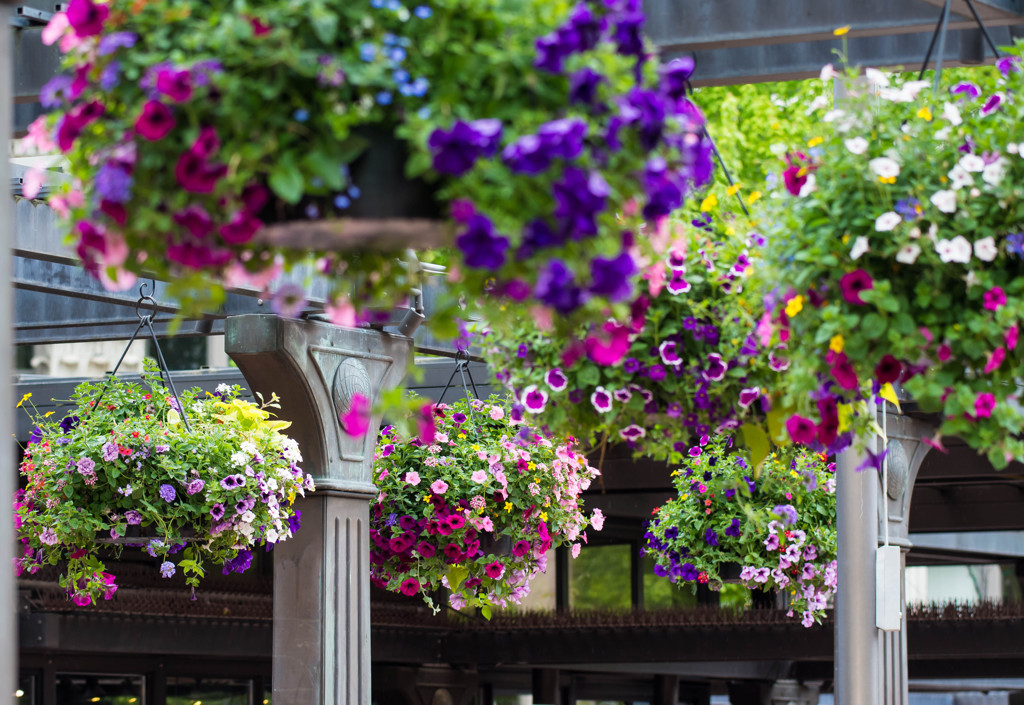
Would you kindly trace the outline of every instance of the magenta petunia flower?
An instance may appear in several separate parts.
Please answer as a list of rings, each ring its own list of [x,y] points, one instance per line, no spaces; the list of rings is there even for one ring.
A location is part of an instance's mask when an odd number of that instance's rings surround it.
[[[875,369],[875,376],[877,381],[881,384],[894,383],[899,379],[903,371],[903,367],[902,363],[890,354],[886,354],[878,364]]]
[[[408,596],[414,596],[420,589],[420,584],[418,580],[410,577],[402,582],[399,589],[402,594]]]
[[[987,392],[982,392],[976,397],[975,404],[975,416],[979,418],[990,418],[996,406],[996,399],[993,393]]]
[[[105,4],[99,4],[89,0],[71,0],[67,7],[66,12],[68,23],[74,30],[77,37],[84,38],[100,34],[103,30],[103,24],[109,16],[109,7]]]
[[[565,390],[568,383],[568,379],[561,369],[557,367],[548,371],[545,376],[545,381],[547,384],[553,391],[558,392]]]
[[[362,438],[367,433],[370,421],[370,400],[360,393],[355,393],[352,397],[348,410],[338,416],[343,431],[349,436]]]
[[[227,223],[219,227],[219,231],[224,242],[231,244],[243,244],[249,241],[263,225],[262,221],[247,211],[240,211]]]
[[[845,355],[841,353],[837,355],[832,367],[831,372],[836,381],[841,388],[847,390],[856,390],[859,386],[859,381],[856,372]]]
[[[194,193],[209,193],[213,191],[217,183],[227,172],[227,166],[208,163],[192,151],[186,151],[178,160],[175,170],[176,177],[180,185],[187,191]]]
[[[600,330],[586,338],[585,343],[586,352],[592,361],[603,366],[609,366],[618,363],[628,352],[630,345],[629,337],[630,333],[629,327],[610,321],[604,324]]]
[[[135,124],[135,132],[145,139],[155,141],[162,139],[175,127],[176,121],[169,107],[157,100],[150,100],[145,103],[142,111]]]
[[[723,379],[727,370],[727,366],[720,355],[716,353],[712,353],[707,356],[708,364],[707,368],[703,372],[704,378],[709,381],[718,381]]]
[[[681,272],[673,272],[672,276],[666,284],[666,288],[671,294],[676,295],[687,293],[691,288],[690,283],[684,278],[684,274]]]
[[[989,354],[983,373],[988,374],[998,369],[1006,358],[1006,350],[1002,347],[998,347]]]
[[[787,431],[793,443],[808,444],[815,440],[817,433],[817,429],[815,424],[810,419],[794,414],[787,420],[786,425]]]
[[[502,575],[504,571],[504,567],[502,563],[495,561],[485,566],[485,572],[487,576],[493,579],[499,579]]]
[[[179,70],[163,69],[157,72],[156,81],[156,90],[176,102],[183,102],[188,100],[192,97],[193,91],[192,76],[188,70]]]
[[[993,113],[999,109],[1005,100],[1005,96],[1001,93],[998,92],[991,95],[985,102],[979,111],[981,116],[984,117]]]
[[[610,411],[612,407],[612,395],[603,387],[599,386],[591,395],[591,403],[598,412],[602,413],[606,413]]]
[[[1014,323],[1004,334],[1004,338],[1007,350],[1011,351],[1015,350],[1018,342],[1019,332],[1018,326]]]
[[[544,411],[548,398],[548,393],[534,385],[530,385],[524,389],[521,397],[521,401],[526,411],[536,414]]]
[[[1000,287],[996,286],[986,292],[983,297],[983,305],[986,310],[995,311],[1008,302],[1004,290]]]
[[[849,303],[854,304],[865,304],[861,297],[862,292],[873,288],[873,280],[868,272],[862,269],[858,269],[844,274],[840,281],[840,286],[844,300]]]
[[[191,147],[191,151],[195,153],[203,159],[208,159],[216,154],[220,147],[220,141],[215,129],[209,125],[201,129],[196,140]]]
[[[211,232],[214,226],[209,214],[201,206],[193,205],[175,214],[173,217],[174,222],[188,230],[196,239],[202,239]]]

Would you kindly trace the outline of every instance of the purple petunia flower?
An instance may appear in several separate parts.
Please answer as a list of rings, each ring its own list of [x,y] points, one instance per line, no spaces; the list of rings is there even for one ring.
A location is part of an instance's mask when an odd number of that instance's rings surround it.
[[[535,385],[531,385],[525,388],[521,396],[521,402],[526,411],[536,414],[545,410],[548,399],[548,393]]]
[[[91,458],[83,457],[77,461],[76,466],[79,473],[83,475],[89,475],[94,473],[95,463]]]
[[[592,282],[588,290],[592,294],[606,297],[613,302],[622,301],[633,298],[633,287],[630,279],[636,271],[636,264],[628,252],[623,252],[615,258],[595,257],[591,262],[591,270]]]
[[[225,513],[225,506],[221,503],[216,503],[211,507],[210,514],[211,518],[215,521],[220,521],[223,517]]]
[[[707,381],[717,381],[722,380],[728,368],[718,353],[712,353],[707,356],[708,366],[702,373],[704,377]]]
[[[798,518],[796,510],[792,505],[786,504],[781,505],[777,505],[773,508],[772,512],[783,520],[785,524],[790,525],[795,524]]]
[[[159,496],[166,502],[171,502],[175,500],[176,496],[176,490],[171,484],[162,484],[159,489]]]
[[[971,99],[978,98],[981,94],[981,90],[976,84],[969,82],[960,82],[951,87],[949,91],[951,95],[958,96],[962,98]]]
[[[229,490],[243,486],[245,483],[245,479],[243,475],[239,474],[235,474],[224,477],[219,481],[222,488]]]
[[[988,98],[980,109],[979,114],[983,117],[990,115],[1000,108],[1005,99],[1005,95],[997,92],[993,94]]]
[[[205,481],[199,478],[196,478],[189,482],[186,488],[187,495],[195,495],[203,489],[205,485]]]
[[[717,533],[711,528],[708,528],[705,533],[704,539],[707,544],[711,546],[717,546],[719,545]]]
[[[555,216],[564,232],[575,241],[597,234],[596,216],[605,209],[607,197],[610,193],[610,188],[598,171],[587,172],[575,167],[569,167],[564,171],[562,180],[554,183],[554,195],[556,203]]]
[[[671,294],[676,295],[687,293],[691,288],[691,284],[684,278],[684,274],[682,272],[674,271],[670,279],[666,284],[666,288]]]
[[[130,200],[133,180],[130,174],[119,165],[108,162],[102,165],[96,174],[94,181],[95,188],[102,199],[114,203],[124,203]]]
[[[477,159],[483,156],[493,156],[500,142],[502,129],[501,121],[494,119],[482,119],[470,122],[457,121],[449,131],[437,129],[429,136],[428,145],[433,155],[433,168],[440,173],[458,176],[470,171]]]
[[[581,104],[593,106],[597,104],[599,85],[605,81],[604,76],[588,67],[586,67],[570,75],[569,104]]]
[[[159,570],[163,578],[170,578],[174,575],[176,571],[176,567],[174,563],[170,561],[164,561],[160,566]]]
[[[466,415],[460,412],[457,412],[452,415],[451,420],[456,424],[460,424],[464,423],[467,419]]]
[[[619,433],[622,438],[628,441],[636,441],[646,436],[646,430],[642,427],[636,424],[632,424],[620,430]]]
[[[59,107],[62,101],[61,95],[66,95],[72,84],[73,80],[69,75],[60,74],[50,79],[40,90],[40,102],[44,108],[51,109]]]
[[[125,512],[125,518],[128,525],[140,525],[142,521],[142,514],[135,510],[129,510]]]
[[[603,387],[599,386],[592,394],[590,399],[593,406],[599,413],[605,413],[611,410],[612,406],[612,395]]]
[[[678,344],[674,341],[664,341],[659,347],[659,353],[663,362],[667,365],[674,367],[678,366],[684,361],[677,352]]]
[[[761,391],[759,387],[752,387],[750,388],[745,388],[740,391],[738,403],[742,408],[746,409],[761,396]]]
[[[138,39],[138,35],[132,32],[114,32],[104,36],[99,42],[97,46],[97,54],[101,56],[106,56],[114,52],[119,48],[130,48],[134,46]]]
[[[741,527],[739,518],[734,518],[731,523],[729,527],[725,529],[724,533],[726,536],[737,537],[737,538],[741,536]]]
[[[553,258],[543,267],[538,275],[534,290],[534,296],[560,313],[567,314],[577,309],[583,302],[583,291],[576,283],[572,272],[563,261]]]
[[[558,392],[565,390],[568,383],[568,379],[561,369],[556,367],[548,371],[545,376],[545,381],[547,384],[553,391]]]
[[[456,245],[462,251],[467,267],[495,270],[503,266],[506,260],[506,251],[510,245],[509,238],[495,234],[493,224],[487,217],[479,214],[474,214],[469,219],[463,232],[456,237]]]

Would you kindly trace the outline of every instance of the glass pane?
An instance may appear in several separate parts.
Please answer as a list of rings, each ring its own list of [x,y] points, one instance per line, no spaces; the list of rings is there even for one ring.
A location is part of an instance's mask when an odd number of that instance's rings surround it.
[[[556,575],[556,563],[555,552],[552,548],[547,554],[546,571],[537,574],[530,582],[530,593],[516,605],[511,605],[510,609],[518,611],[531,610],[540,610],[552,611],[557,608],[556,597],[557,584]]]
[[[19,674],[18,687],[15,693],[17,705],[36,705],[37,701],[36,692],[36,677],[32,675]]]
[[[629,544],[616,545],[590,546],[583,548],[578,558],[570,560],[570,606],[575,609],[580,608],[631,608],[630,565],[631,553]]]
[[[57,674],[57,705],[144,705],[144,680],[143,676],[116,674]]]
[[[252,681],[248,679],[167,677],[167,705],[252,705]]]
[[[644,595],[644,609],[682,608],[691,607],[697,604],[696,594],[690,584],[679,584],[673,583],[666,577],[661,577],[654,574],[653,570],[655,562],[651,556],[646,555],[641,558],[641,569],[643,577]]]

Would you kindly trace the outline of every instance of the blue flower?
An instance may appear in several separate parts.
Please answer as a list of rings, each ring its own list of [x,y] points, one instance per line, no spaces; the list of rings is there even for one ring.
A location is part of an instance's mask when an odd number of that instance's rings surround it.
[[[344,209],[348,208],[351,204],[350,198],[344,195],[339,195],[335,197],[333,202],[336,207],[340,209]]]
[[[421,19],[426,19],[432,17],[432,9],[428,6],[422,5],[416,7],[414,11],[415,16]]]
[[[377,52],[377,47],[371,43],[364,43],[359,47],[360,58],[366,62],[370,62],[375,59]]]
[[[119,84],[120,78],[120,63],[114,60],[104,67],[100,74],[99,83],[102,89],[108,91],[113,89]]]
[[[388,105],[392,103],[393,98],[391,93],[387,91],[381,91],[376,94],[375,98],[377,103],[381,105]]]
[[[361,189],[355,185],[351,185],[348,190],[348,195],[353,199],[358,199],[361,195]]]
[[[295,110],[293,114],[293,118],[298,122],[303,123],[309,119],[310,115],[309,111],[303,108],[300,108]]]
[[[389,32],[384,34],[382,38],[382,41],[385,46],[392,46],[398,43],[398,37],[394,34]]]
[[[424,120],[428,120],[431,114],[431,110],[428,106],[424,106],[418,110],[416,114],[419,119]]]
[[[403,7],[402,3],[397,0],[386,0],[385,5],[387,9],[396,12],[404,8]]]
[[[400,47],[392,47],[387,53],[388,57],[395,63],[400,63],[405,60],[407,55],[405,50]]]
[[[376,9],[380,9],[384,7],[384,0],[371,0],[370,4],[372,5],[370,6]]]
[[[396,69],[393,73],[393,78],[396,83],[403,84],[409,81],[411,75],[404,69]]]
[[[159,496],[166,502],[172,502],[176,497],[176,492],[174,487],[169,484],[162,484],[159,489]]]
[[[164,561],[160,566],[159,570],[163,578],[169,578],[173,576],[176,572],[176,568],[175,564],[170,561]]]

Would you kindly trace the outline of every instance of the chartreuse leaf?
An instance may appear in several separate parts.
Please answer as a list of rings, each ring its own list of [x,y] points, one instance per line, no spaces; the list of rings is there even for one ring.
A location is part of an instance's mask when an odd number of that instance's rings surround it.
[[[483,605],[480,609],[482,616],[489,621],[492,616],[492,609],[490,605]]]
[[[748,423],[744,423],[741,427],[744,443],[750,451],[752,463],[755,471],[759,470],[770,450],[770,441],[767,434],[761,427]]]
[[[879,396],[893,404],[899,413],[901,410],[899,400],[891,383],[885,383],[881,388],[879,392]]]
[[[469,574],[468,568],[460,565],[456,565],[449,568],[445,575],[448,581],[450,590],[454,592],[458,591],[462,584]]]

